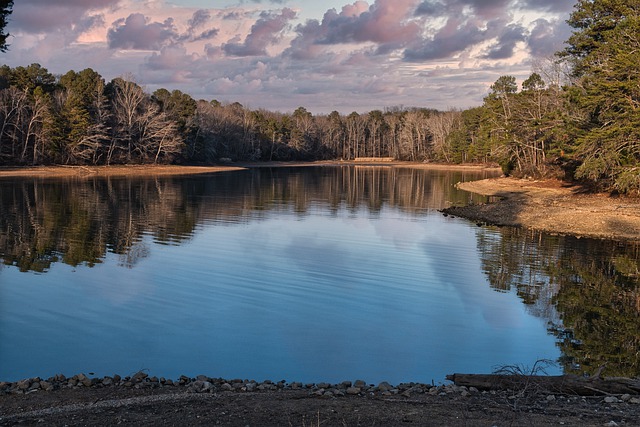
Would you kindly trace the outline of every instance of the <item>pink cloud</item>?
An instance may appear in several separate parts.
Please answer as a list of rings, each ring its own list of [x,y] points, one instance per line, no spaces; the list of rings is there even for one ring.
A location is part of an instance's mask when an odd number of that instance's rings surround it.
[[[251,31],[246,37],[242,44],[237,37],[222,46],[225,53],[231,56],[259,56],[266,55],[266,48],[270,45],[277,43],[280,40],[282,31],[287,27],[289,21],[296,18],[296,14],[292,9],[284,8],[279,15],[263,12],[260,19],[252,26]]]
[[[163,22],[153,22],[149,23],[147,18],[142,14],[138,13],[134,13],[129,15],[126,19],[122,18],[114,22],[107,35],[109,47],[115,49],[154,50],[158,50],[169,42],[178,37],[171,18],[167,19]]]

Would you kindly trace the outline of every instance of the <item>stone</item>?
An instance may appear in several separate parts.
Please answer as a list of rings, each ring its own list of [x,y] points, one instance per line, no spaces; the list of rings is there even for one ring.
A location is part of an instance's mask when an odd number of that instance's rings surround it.
[[[31,383],[30,379],[25,379],[17,382],[17,388],[21,390],[26,390],[30,388]]]
[[[102,380],[102,384],[105,386],[109,386],[113,385],[113,381],[110,377],[106,377]]]
[[[348,388],[352,386],[352,382],[350,381],[344,381],[340,384],[342,387],[343,388]]]
[[[547,401],[550,402],[555,401],[556,399],[555,395],[548,395],[546,398]]]
[[[246,384],[246,391],[250,392],[254,392],[256,390],[257,384],[254,382],[250,382]]]
[[[366,382],[362,380],[356,380],[353,385],[354,387],[362,389],[366,388],[367,386]]]
[[[613,396],[606,396],[604,400],[605,403],[618,403],[619,401],[619,399],[617,397]]]
[[[640,404],[640,398],[632,397],[629,401],[628,403],[635,404]]]
[[[322,382],[317,384],[317,388],[322,389],[326,389],[331,387],[331,385],[325,382]]]
[[[233,390],[233,386],[231,384],[224,382],[221,386],[221,390],[225,391],[229,391]]]
[[[620,399],[624,402],[627,402],[631,399],[631,395],[629,394],[623,394]]]
[[[394,387],[389,384],[388,382],[384,381],[380,383],[379,383],[377,387],[379,391],[385,392],[383,391],[388,391],[394,388]]]
[[[346,389],[346,393],[350,395],[356,395],[360,393],[361,391],[362,390],[358,387],[350,387]]]

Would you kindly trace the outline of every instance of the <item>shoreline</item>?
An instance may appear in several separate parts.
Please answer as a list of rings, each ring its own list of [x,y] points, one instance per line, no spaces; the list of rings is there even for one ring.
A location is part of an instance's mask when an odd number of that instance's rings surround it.
[[[46,380],[32,378],[10,383],[0,382],[0,426],[27,425],[83,426],[120,424],[133,425],[222,425],[231,426],[264,425],[398,425],[404,424],[461,426],[524,425],[550,426],[558,424],[588,426],[632,424],[640,418],[640,397],[636,394],[599,394],[596,389],[593,395],[564,394],[538,387],[519,387],[478,389],[454,384],[440,385],[409,382],[394,385],[384,382],[374,385],[361,380],[342,382],[338,384],[320,383],[309,384],[235,379],[228,380],[200,375],[195,378],[182,376],[176,381],[153,377],[142,371],[129,377],[111,376],[92,378],[80,373],[69,378],[59,374]]]
[[[489,165],[477,165],[473,164],[453,165],[433,163],[396,162],[366,162],[344,161],[319,161],[315,162],[244,162],[207,166],[181,165],[123,165],[101,166],[66,166],[62,165],[42,166],[10,166],[0,167],[0,178],[7,177],[36,177],[40,178],[55,177],[76,177],[80,178],[97,177],[132,176],[171,176],[201,174],[244,170],[252,168],[283,167],[351,166],[372,167],[404,167],[420,169],[479,170],[495,171],[500,169]]]
[[[640,242],[640,199],[599,193],[588,193],[579,185],[553,180],[531,180],[500,177],[456,184],[458,189],[498,199],[489,203],[463,206],[454,206],[444,209],[442,213],[490,225],[519,227],[553,234],[624,241]]]
[[[445,214],[489,225],[519,227],[553,234],[625,241],[640,241],[640,199],[619,196],[613,197],[608,194],[585,192],[581,186],[550,179],[544,180],[520,179],[502,177],[465,182],[456,184],[458,189],[494,198],[490,203],[462,206],[452,206],[441,210]],[[396,161],[390,162],[318,161],[314,162],[259,162],[235,163],[211,166],[153,165],[72,166],[0,167],[0,178],[33,177],[41,179],[54,178],[88,179],[98,177],[133,177],[180,176],[245,170],[253,168],[282,167],[337,167],[342,166],[474,171],[498,172],[500,168],[490,165],[467,164],[459,165],[406,162]]]

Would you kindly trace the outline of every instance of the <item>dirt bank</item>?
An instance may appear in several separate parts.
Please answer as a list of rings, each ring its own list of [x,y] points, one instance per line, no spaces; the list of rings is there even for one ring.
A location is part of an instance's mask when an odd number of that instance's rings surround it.
[[[409,425],[432,426],[558,426],[609,426],[637,425],[640,418],[640,398],[629,396],[602,396],[594,397],[562,396],[540,390],[482,391],[449,385],[434,386],[409,383],[386,389],[386,384],[356,387],[356,383],[335,385],[270,383],[272,389],[262,390],[254,383],[216,380],[192,382],[188,385],[160,385],[145,378],[134,384],[101,386],[68,385],[52,391],[26,390],[22,393],[0,393],[0,426],[27,425],[70,426],[127,425],[146,426],[169,425],[278,426],[390,426]]]
[[[475,221],[496,225],[524,227],[552,233],[619,240],[629,240],[640,241],[640,200],[626,197],[587,193],[582,187],[553,180],[523,180],[512,178],[495,178],[457,184],[460,189],[479,194],[496,197],[496,200],[486,204],[454,207],[443,210],[447,214],[463,217]]]

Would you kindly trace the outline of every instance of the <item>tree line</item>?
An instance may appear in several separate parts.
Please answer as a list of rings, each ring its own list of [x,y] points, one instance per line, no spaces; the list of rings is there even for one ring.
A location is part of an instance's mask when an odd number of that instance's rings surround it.
[[[119,77],[107,83],[97,72],[89,68],[78,72],[70,71],[61,76],[54,76],[38,63],[25,67],[0,67],[0,163],[27,165],[53,163],[78,165],[93,164],[200,162],[209,163],[227,159],[238,161],[353,159],[357,157],[392,157],[403,160],[418,161],[430,160],[449,161],[457,157],[446,145],[446,137],[459,120],[460,112],[440,112],[430,109],[392,109],[342,115],[335,111],[327,115],[313,115],[302,106],[288,114],[261,109],[251,110],[238,103],[223,104],[217,101],[195,100],[189,95],[178,90],[159,89],[149,94],[131,78]]]
[[[291,113],[249,109],[236,102],[224,104],[214,100],[195,100],[179,90],[160,89],[149,94],[131,78],[121,77],[107,82],[92,68],[55,77],[39,64],[16,68],[0,67],[0,164],[36,164],[197,163],[227,161],[350,160],[360,157],[392,157],[399,160],[418,161],[499,163],[506,174],[537,176],[560,175],[626,193],[640,193],[640,73],[637,66],[640,61],[640,6],[637,1],[579,0],[568,22],[575,29],[561,52],[544,64],[538,64],[519,88],[514,76],[503,75],[492,85],[481,106],[464,110],[439,111],[428,108],[391,108],[363,113],[313,115],[302,106]]]

